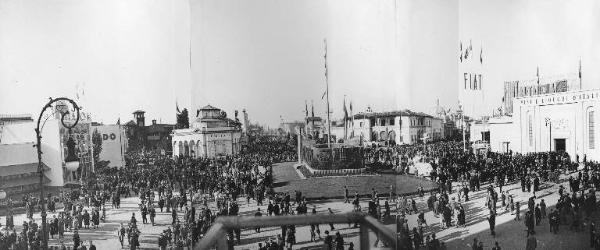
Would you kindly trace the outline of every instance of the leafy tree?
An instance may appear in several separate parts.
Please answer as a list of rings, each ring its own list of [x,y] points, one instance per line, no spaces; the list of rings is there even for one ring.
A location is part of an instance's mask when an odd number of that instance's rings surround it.
[[[102,150],[102,135],[97,131],[99,130],[95,129],[92,135],[93,153],[93,159],[95,164],[99,162],[99,157]]]
[[[111,162],[109,161],[101,161],[99,157],[102,150],[102,135],[97,131],[99,130],[95,129],[92,135],[93,153],[93,157],[94,165],[96,169],[101,169],[106,167]]]
[[[176,127],[177,129],[188,128],[189,128],[189,119],[188,112],[187,108],[184,108],[181,112],[177,114],[176,119],[177,117],[177,122]]]

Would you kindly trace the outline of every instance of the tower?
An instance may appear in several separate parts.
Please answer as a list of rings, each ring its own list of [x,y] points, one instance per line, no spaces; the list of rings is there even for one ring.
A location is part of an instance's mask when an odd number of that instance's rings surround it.
[[[144,127],[145,125],[145,115],[144,117],[145,111],[139,110],[133,112],[134,118],[138,127]]]

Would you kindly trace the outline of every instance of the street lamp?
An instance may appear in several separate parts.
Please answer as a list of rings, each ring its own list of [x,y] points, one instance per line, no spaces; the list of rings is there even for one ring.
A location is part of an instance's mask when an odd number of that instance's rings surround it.
[[[40,181],[40,200],[41,208],[42,230],[42,249],[48,249],[48,234],[46,218],[46,210],[45,206],[43,182],[44,178],[44,170],[42,162],[42,153],[41,140],[42,138],[40,124],[43,114],[47,109],[52,108],[53,103],[56,103],[56,111],[60,113],[61,116],[60,121],[63,126],[70,130],[76,126],[80,118],[80,114],[78,105],[73,100],[63,97],[60,98],[52,99],[45,105],[40,113],[35,131],[36,133],[37,143],[36,145],[38,157],[38,170]],[[76,158],[73,158],[75,154],[75,143],[71,137],[67,143],[68,148],[68,157],[64,160],[68,163],[67,167],[74,167]],[[68,109],[67,103],[70,103],[76,113],[76,118],[74,122],[69,125],[65,123],[66,116],[70,113]]]
[[[552,150],[552,121],[549,117],[545,118],[545,126],[549,127],[549,152],[553,151]]]

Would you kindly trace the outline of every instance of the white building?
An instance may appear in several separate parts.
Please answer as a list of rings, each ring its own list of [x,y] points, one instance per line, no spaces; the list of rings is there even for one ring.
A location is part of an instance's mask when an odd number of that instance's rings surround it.
[[[72,129],[72,133],[65,129],[61,123],[58,110],[54,116],[43,122],[41,146],[42,152],[42,162],[45,166],[44,174],[47,179],[44,186],[58,187],[62,187],[70,183],[79,183],[79,177],[82,171],[93,171],[93,164],[90,157],[92,155],[91,134],[90,129],[91,123],[88,115],[81,111],[81,118],[76,127]],[[37,152],[33,147],[36,143],[36,135],[35,130],[37,122],[30,118],[28,119],[22,119],[18,122],[7,122],[0,125],[0,139],[1,143],[0,152],[0,157],[4,158],[0,163],[0,172],[2,172],[1,168],[17,168],[14,166],[28,166],[30,169],[33,165],[37,165]],[[66,168],[65,161],[67,152],[66,147],[66,142],[71,135],[77,144],[76,151],[80,160],[80,164],[78,174],[74,174]],[[68,123],[72,122],[73,117],[67,117],[65,121]],[[22,171],[29,171],[25,168],[19,169],[18,174]]]
[[[360,137],[365,142],[386,142],[394,144],[413,144],[425,141],[434,141],[444,139],[444,127],[443,120],[421,112],[415,112],[408,110],[403,111],[381,112],[365,112],[354,115],[354,120],[351,119],[348,123],[348,130],[347,134],[349,138]],[[332,134],[339,138],[343,138],[343,125],[341,128],[337,127],[332,127]]]
[[[600,90],[579,90],[530,96],[513,98],[513,115],[490,119],[485,129],[489,132],[490,144],[492,151],[501,152],[506,152],[510,151],[524,153],[533,152],[566,151],[574,161],[578,155],[581,161],[585,155],[588,160],[600,160],[600,150],[599,135],[594,126],[600,121],[596,113],[600,108]]]
[[[190,123],[190,128],[173,130],[172,138],[173,152],[173,156],[178,156],[182,155],[196,157],[207,157],[211,158],[216,156],[231,155],[237,154],[241,151],[242,133],[242,123],[236,120],[229,119],[224,111],[209,105],[198,110],[199,116],[196,120]],[[245,115],[244,119],[247,119]]]
[[[515,98],[513,105],[513,120],[518,136],[513,147],[516,151],[523,152],[558,151],[566,151],[574,160],[578,154],[581,160],[585,154],[587,159],[600,160],[600,144],[598,140],[598,133],[594,126],[600,121],[595,112],[600,109],[600,89],[595,90],[575,91],[534,96],[529,97]]]

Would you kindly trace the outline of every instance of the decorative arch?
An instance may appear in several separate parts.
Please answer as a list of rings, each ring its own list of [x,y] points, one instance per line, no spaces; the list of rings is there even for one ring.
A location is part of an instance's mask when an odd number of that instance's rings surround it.
[[[196,157],[198,157],[202,155],[202,147],[200,141],[201,140],[197,140],[196,145]]]
[[[196,145],[194,141],[192,139],[189,143],[189,150],[190,150],[189,154],[190,156],[195,157],[196,153],[197,153],[196,150],[195,145]]]
[[[386,141],[387,139],[387,133],[385,131],[381,131],[379,134],[381,135],[379,137],[381,141]]]
[[[189,156],[189,146],[188,141],[185,141],[184,144],[184,154],[185,156]]]
[[[183,155],[184,149],[182,141],[179,141],[178,144],[178,155]]]
[[[394,132],[393,130],[389,132],[388,136],[388,140],[391,141],[395,141],[396,137],[396,135],[395,130]]]

